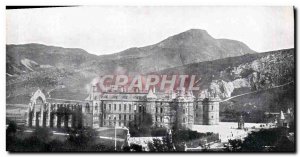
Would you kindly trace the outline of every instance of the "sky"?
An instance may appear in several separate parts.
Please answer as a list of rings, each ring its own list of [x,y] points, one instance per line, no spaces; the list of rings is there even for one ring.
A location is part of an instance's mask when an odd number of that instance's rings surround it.
[[[170,36],[192,29],[201,29],[205,30],[213,37],[217,39],[222,38],[237,40],[243,42],[255,51],[260,52],[289,48],[294,48],[294,16],[292,7],[237,7],[187,6],[174,7],[158,6],[154,7],[139,6],[135,7],[131,6],[83,6],[79,7],[53,8],[24,9],[6,10],[6,44],[15,44],[38,43],[47,45],[58,46],[69,48],[82,48],[90,53],[99,55],[108,54],[119,52],[132,47],[141,47],[154,44],[159,42]]]

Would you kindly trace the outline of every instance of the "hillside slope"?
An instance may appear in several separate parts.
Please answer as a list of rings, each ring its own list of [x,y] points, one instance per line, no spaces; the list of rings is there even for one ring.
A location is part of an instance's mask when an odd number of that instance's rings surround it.
[[[216,39],[209,35],[205,30],[196,29],[192,29],[187,31],[170,37],[156,44],[144,47],[136,48],[131,48],[121,52],[115,54],[104,56],[107,60],[114,62],[115,66],[106,66],[107,69],[113,70],[118,68],[124,69],[124,71],[132,72],[147,73],[188,64],[214,60],[222,58],[237,56],[247,54],[256,53],[243,43],[235,40],[223,39]],[[106,62],[105,63],[98,66],[105,66]],[[133,65],[139,65],[137,66],[131,66]]]
[[[289,108],[294,109],[295,103],[295,58],[294,49],[287,49],[285,50],[281,50],[256,54],[249,54],[241,56],[228,58],[205,62],[191,64],[168,69],[159,72],[159,74],[166,74],[170,75],[175,74],[180,74],[197,75],[202,78],[198,83],[202,92],[207,92],[212,95],[216,95],[223,100],[236,96],[243,95],[221,103],[220,111],[226,113],[230,113],[227,115],[239,114],[243,112],[248,115],[253,115],[249,118],[253,122],[260,121],[257,117],[264,117],[264,111],[279,112],[282,110],[285,111]],[[194,92],[197,96],[200,93]],[[251,94],[242,95],[249,92]],[[281,88],[274,88],[278,86]]]
[[[242,55],[255,52],[239,41],[224,39],[215,39],[203,30],[193,29],[170,37],[156,44],[139,48],[131,48],[121,52],[109,55],[97,56],[89,53],[81,49],[75,48],[65,48],[53,46],[48,46],[40,44],[6,45],[6,80],[7,102],[12,103],[25,103],[32,92],[37,88],[41,88],[53,95],[60,97],[80,99],[89,91],[89,84],[96,76],[108,74],[143,74],[194,63],[228,57]],[[73,97],[72,95],[78,95]]]

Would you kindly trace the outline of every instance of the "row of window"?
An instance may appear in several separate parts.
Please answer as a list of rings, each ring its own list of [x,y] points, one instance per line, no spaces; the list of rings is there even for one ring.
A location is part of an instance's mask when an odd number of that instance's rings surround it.
[[[138,110],[140,113],[145,112],[146,108],[143,106],[142,106],[139,104]],[[161,107],[156,107],[156,113],[163,113],[164,111],[165,110]],[[130,110],[131,112],[134,107],[134,110],[136,110],[136,105],[135,103],[133,108],[133,105],[129,104],[128,104],[128,108],[129,112]],[[86,112],[90,112],[91,110],[90,111],[90,107],[87,103],[86,108]],[[117,111],[117,104],[113,104],[113,107],[114,111]],[[119,104],[118,106],[118,110],[121,111],[122,111],[122,104]],[[112,105],[110,104],[108,104],[108,107],[109,111],[112,111]],[[183,110],[183,114],[184,114],[188,113],[188,109],[186,108],[184,109]],[[123,107],[124,111],[128,110],[127,109],[127,104],[124,104]],[[95,109],[97,112],[98,110],[98,104],[96,104]],[[107,107],[107,104],[104,104],[104,109],[105,111]],[[215,109],[214,108],[214,106],[211,106],[211,110]],[[196,105],[196,108],[198,108],[198,105]]]
[[[105,126],[122,126],[120,127],[125,126],[129,125],[128,124],[128,122],[124,122],[120,121],[118,122],[114,121],[110,121],[108,122],[104,121],[103,124]],[[158,125],[156,122],[155,126],[156,124],[156,127],[162,127],[162,124]],[[186,118],[183,118],[183,123],[186,123]],[[162,120],[162,117],[160,117],[160,122],[164,122]]]
[[[156,122],[163,122],[163,118],[161,117],[156,116],[155,118]]]
[[[163,108],[156,107],[156,113],[159,113],[160,110],[160,113],[163,113]]]
[[[200,117],[198,113],[196,113],[195,117],[196,115],[196,118]],[[214,118],[213,114],[211,117],[212,118]]]
[[[105,110],[109,109],[107,110],[112,111],[112,104],[104,104],[104,110]],[[136,103],[135,105],[135,106],[134,106],[130,104],[128,104],[128,109],[129,111],[136,110]],[[116,111],[117,109],[117,104],[113,104],[113,110]],[[122,111],[122,104],[119,104],[118,106],[118,110],[121,111]],[[123,108],[125,112],[127,109],[127,104],[123,104]]]
[[[91,106],[87,103],[85,107],[85,112],[89,113],[93,110],[91,110]],[[97,102],[95,105],[95,111],[98,111],[99,108]]]
[[[135,117],[135,115],[133,115],[119,114],[118,116],[114,115],[115,116],[108,115],[108,117],[105,113],[104,115],[104,119],[107,120],[133,120]]]
[[[118,123],[114,122],[110,122],[106,123],[108,122],[103,122],[104,127],[105,126],[118,126],[122,127],[129,124],[127,123],[126,122],[124,126],[124,123],[120,122]],[[118,124],[119,125],[117,125],[117,124]]]
[[[214,108],[214,106],[211,106],[211,110],[215,109]],[[196,109],[200,108],[198,107],[200,106],[196,105]]]
[[[113,111],[122,111],[122,105],[123,107],[123,111],[132,111],[132,110],[136,111],[137,107],[137,105],[125,104],[121,105],[123,104],[118,104],[118,110],[117,108],[117,104],[104,104],[104,110]],[[145,106],[141,106],[140,103],[138,107],[138,112],[140,113],[144,113],[146,112],[146,108]]]
[[[139,100],[145,99],[141,96],[135,96],[132,98],[136,99],[140,99]],[[113,99],[118,99],[118,96],[116,95],[110,97]],[[123,99],[128,99],[128,96],[125,95],[125,96],[120,97]],[[108,97],[109,96],[105,95],[102,97],[107,99]],[[95,96],[94,100],[97,100],[97,96]]]
[[[108,115],[108,117],[105,113],[104,116],[104,120],[123,120],[127,121],[126,120],[130,121],[135,119],[136,117],[136,115],[126,114],[121,114],[115,115],[111,116],[113,115]],[[163,117],[161,116],[155,116],[155,122],[164,122],[163,119]]]

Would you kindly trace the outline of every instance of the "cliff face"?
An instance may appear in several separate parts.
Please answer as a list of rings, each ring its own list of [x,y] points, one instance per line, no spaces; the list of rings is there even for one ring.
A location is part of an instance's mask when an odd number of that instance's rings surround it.
[[[213,93],[217,93],[219,97],[224,99],[232,96],[233,91],[239,89],[244,88],[248,88],[252,91],[257,91],[271,88],[288,83],[294,81],[294,53],[291,50],[287,51],[267,54],[250,62],[241,64],[237,66],[231,66],[221,71],[220,72],[217,80],[212,80],[208,89],[207,90]]]
[[[294,49],[288,49],[282,50],[253,54],[248,54],[241,56],[222,59],[211,61],[192,64],[187,65],[160,71],[159,74],[169,74],[167,75],[178,74],[197,75],[202,78],[197,85],[199,86],[202,91],[218,96],[223,100],[220,104],[221,119],[224,121],[235,121],[236,115],[239,114],[244,113],[248,122],[262,122],[264,117],[264,112],[267,111],[277,112],[282,110],[285,111],[289,108],[294,109],[295,103],[295,60]],[[199,94],[195,92],[194,94]]]

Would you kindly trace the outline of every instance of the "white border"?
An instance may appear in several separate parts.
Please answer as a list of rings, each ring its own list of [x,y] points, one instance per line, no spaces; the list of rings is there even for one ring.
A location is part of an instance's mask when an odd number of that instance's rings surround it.
[[[103,1],[95,0],[5,0],[0,1],[1,6],[0,13],[1,18],[0,19],[0,40],[1,46],[0,61],[0,76],[1,86],[0,90],[1,100],[0,98],[1,104],[0,114],[2,117],[0,118],[1,134],[0,147],[1,151],[0,156],[22,156],[38,156],[42,155],[51,156],[74,156],[72,155],[80,156],[84,155],[103,156],[113,156],[117,155],[128,156],[134,155],[169,156],[177,155],[178,156],[187,155],[208,156],[215,156],[220,155],[225,156],[232,155],[236,156],[253,155],[271,156],[276,155],[288,155],[286,154],[277,153],[275,154],[242,154],[238,153],[234,154],[227,154],[223,153],[213,154],[203,154],[194,153],[184,154],[180,153],[166,154],[124,154],[126,153],[118,154],[99,154],[95,153],[91,154],[74,153],[70,154],[35,154],[31,153],[31,154],[26,153],[20,154],[10,154],[6,152],[5,137],[5,118],[6,114],[5,105],[5,99],[6,95],[5,88],[6,84],[5,77],[5,56],[6,50],[5,46],[6,42],[5,27],[5,5],[24,5],[28,6],[33,5],[110,5],[143,6],[147,5],[156,6],[180,6],[203,5],[228,5],[235,6],[233,5],[248,6],[295,6],[298,11],[300,6],[299,4],[300,2],[296,0],[230,0],[201,0],[203,1],[195,0],[101,0]],[[299,63],[297,69],[297,74],[300,74]],[[299,152],[299,142],[297,139],[297,149]],[[297,113],[299,113],[299,107],[297,103]],[[299,77],[297,77],[297,86],[298,88]],[[299,120],[297,117],[297,126],[299,126]],[[299,53],[296,58],[299,62]],[[297,96],[300,99],[300,95],[298,91]],[[298,15],[296,21],[300,20]],[[300,136],[297,131],[297,137]],[[299,41],[298,40],[296,44],[298,45]],[[292,155],[297,155],[295,154],[289,154]],[[299,130],[299,127],[296,128]]]

